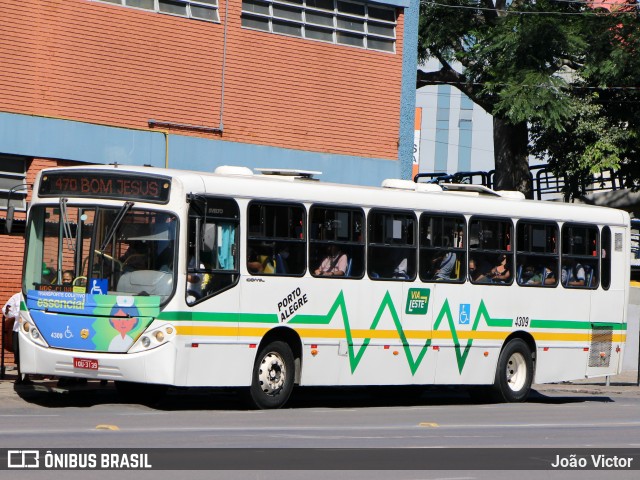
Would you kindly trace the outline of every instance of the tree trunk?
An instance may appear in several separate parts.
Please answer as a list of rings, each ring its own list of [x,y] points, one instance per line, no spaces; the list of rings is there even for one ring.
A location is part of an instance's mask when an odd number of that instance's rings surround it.
[[[493,116],[494,157],[495,163],[495,179],[493,189],[498,190],[516,190],[522,192],[526,198],[532,198],[532,188],[528,162],[528,127],[525,121],[514,125],[506,120]]]

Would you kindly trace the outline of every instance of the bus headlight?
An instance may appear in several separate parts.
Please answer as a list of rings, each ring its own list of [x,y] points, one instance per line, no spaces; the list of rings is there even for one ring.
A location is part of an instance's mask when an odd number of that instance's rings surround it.
[[[35,325],[28,321],[23,321],[22,325],[21,325],[23,333],[29,338],[32,342],[41,346],[48,347],[47,343],[38,329]]]
[[[127,353],[136,353],[155,348],[169,342],[176,337],[176,328],[169,324],[165,324],[156,328],[150,329],[143,334]]]

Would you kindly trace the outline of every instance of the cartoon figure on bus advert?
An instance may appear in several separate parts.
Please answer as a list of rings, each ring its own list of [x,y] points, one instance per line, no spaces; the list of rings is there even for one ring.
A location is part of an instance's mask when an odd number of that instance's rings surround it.
[[[134,342],[134,338],[127,334],[135,329],[139,323],[138,315],[130,315],[123,310],[123,307],[133,307],[133,297],[118,297],[115,305],[111,311],[109,322],[112,327],[118,332],[113,338],[109,344],[108,351],[115,352],[126,352]]]

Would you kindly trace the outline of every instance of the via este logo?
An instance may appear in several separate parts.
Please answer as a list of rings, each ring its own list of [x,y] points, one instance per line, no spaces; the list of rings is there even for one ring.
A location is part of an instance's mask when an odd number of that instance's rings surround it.
[[[8,450],[7,465],[8,469],[24,469],[39,468],[40,464],[39,457],[41,453],[37,450]]]
[[[406,306],[405,313],[411,315],[426,314],[428,309],[428,305],[430,294],[430,289],[409,289],[408,293]]]

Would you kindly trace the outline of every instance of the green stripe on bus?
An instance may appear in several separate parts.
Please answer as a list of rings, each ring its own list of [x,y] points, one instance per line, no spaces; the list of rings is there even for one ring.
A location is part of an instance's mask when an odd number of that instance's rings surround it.
[[[180,311],[170,312],[164,311],[156,318],[166,321],[195,321],[245,323],[279,323],[278,316],[275,314],[251,313],[205,312],[196,312]]]
[[[292,325],[329,325],[338,314],[342,318],[350,366],[353,374],[357,368],[371,342],[371,338],[364,338],[360,346],[355,348],[352,333],[352,329],[343,291],[340,292],[326,314],[314,315],[296,315],[287,324]],[[390,294],[387,290],[368,329],[375,331],[385,312],[389,314],[396,329],[412,375],[416,373],[432,344],[432,339],[427,339],[417,352],[411,350],[399,316]],[[203,312],[162,312],[158,318],[162,320],[223,322],[280,324],[278,314]],[[459,372],[462,373],[472,346],[475,339],[470,338],[463,345],[459,337],[451,306],[446,298],[434,322],[433,331],[439,331],[444,322],[451,334]],[[614,330],[626,330],[626,325],[579,321],[532,319],[530,328],[554,329],[591,330],[593,326],[609,327]],[[512,328],[513,318],[494,318],[490,316],[484,301],[480,301],[470,332],[477,331],[482,319],[488,328]]]
[[[598,327],[607,327],[617,331],[622,331],[627,329],[626,324],[617,324],[601,322],[572,321],[568,320],[553,320],[531,319],[531,328],[552,329],[590,330],[591,330],[594,325]]]

